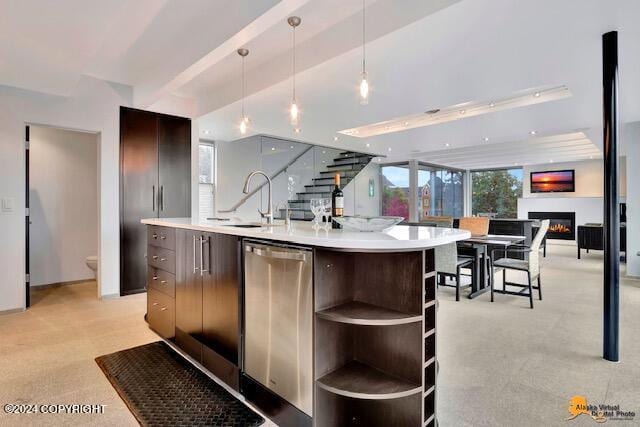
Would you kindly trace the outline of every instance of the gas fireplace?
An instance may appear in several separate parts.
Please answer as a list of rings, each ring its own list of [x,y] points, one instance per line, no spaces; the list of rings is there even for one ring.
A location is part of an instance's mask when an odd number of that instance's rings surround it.
[[[529,212],[528,215],[529,219],[538,219],[540,220],[549,219],[550,223],[547,235],[547,239],[575,240],[575,212]]]

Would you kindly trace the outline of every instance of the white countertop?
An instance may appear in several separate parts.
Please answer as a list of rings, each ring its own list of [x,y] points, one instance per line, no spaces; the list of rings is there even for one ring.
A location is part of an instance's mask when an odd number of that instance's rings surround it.
[[[153,218],[141,220],[144,224],[187,229],[234,235],[251,238],[272,240],[312,246],[352,250],[379,251],[417,250],[429,248],[469,238],[472,237],[468,231],[449,228],[441,228],[421,226],[410,226],[398,225],[385,232],[360,232],[319,228],[315,230],[311,222],[299,221],[292,221],[291,227],[287,228],[281,221],[276,221],[275,225],[256,228],[241,228],[230,226],[238,222],[230,221],[208,220],[198,220],[191,218]]]

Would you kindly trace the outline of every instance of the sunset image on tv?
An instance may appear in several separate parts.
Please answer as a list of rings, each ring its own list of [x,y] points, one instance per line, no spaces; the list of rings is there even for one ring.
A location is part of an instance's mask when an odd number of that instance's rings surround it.
[[[531,172],[531,192],[535,193],[554,192],[571,192],[575,191],[574,174],[574,170],[567,170],[563,171],[537,172]]]

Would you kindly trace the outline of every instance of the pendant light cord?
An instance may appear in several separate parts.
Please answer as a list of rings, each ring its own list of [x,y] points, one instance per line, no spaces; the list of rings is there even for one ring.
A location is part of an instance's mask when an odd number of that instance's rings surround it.
[[[365,49],[366,44],[365,29],[366,24],[365,15],[365,6],[366,0],[363,0],[362,5],[363,3],[362,14],[362,50],[363,54],[362,63],[362,69],[363,75],[366,71],[366,47]]]
[[[296,28],[294,25],[293,30],[293,59],[292,63],[293,69],[292,81],[293,85],[293,101],[296,101]]]
[[[241,106],[242,111],[242,115],[241,120],[243,120],[244,121],[246,116],[245,115],[245,58],[243,55],[242,60],[242,108]]]

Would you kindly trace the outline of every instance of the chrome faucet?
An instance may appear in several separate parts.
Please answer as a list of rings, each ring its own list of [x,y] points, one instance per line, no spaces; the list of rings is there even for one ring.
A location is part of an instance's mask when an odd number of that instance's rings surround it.
[[[249,192],[249,187],[251,180],[253,176],[258,174],[262,175],[266,178],[268,185],[268,203],[267,212],[263,212],[258,209],[258,211],[262,218],[267,218],[267,224],[273,224],[273,217],[272,194],[272,182],[270,178],[267,174],[262,171],[252,171],[247,177],[244,184],[243,193],[248,194]]]

